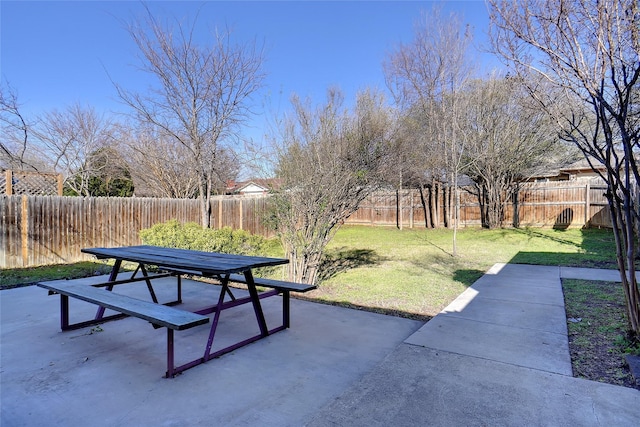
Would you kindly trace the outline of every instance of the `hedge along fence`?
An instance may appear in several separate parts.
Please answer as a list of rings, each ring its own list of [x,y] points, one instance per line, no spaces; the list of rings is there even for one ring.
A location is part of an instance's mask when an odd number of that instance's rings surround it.
[[[119,198],[96,198],[41,196],[0,196],[0,268],[15,268],[94,259],[80,252],[84,247],[106,247],[141,244],[138,231],[172,219],[183,223],[200,221],[199,201],[192,199]],[[610,227],[608,208],[603,194],[607,187],[578,183],[524,185],[517,199],[520,226],[549,227],[580,227],[585,226]],[[434,186],[423,190],[408,190],[375,193],[365,200],[359,209],[345,223],[414,228],[442,227],[452,224],[452,193],[445,187]],[[262,219],[267,211],[268,197],[216,196],[211,200],[211,228],[229,227],[267,236],[274,234],[264,226]],[[460,191],[460,226],[480,226],[480,208],[474,196],[465,191]],[[515,203],[505,204],[505,225],[513,224]]]

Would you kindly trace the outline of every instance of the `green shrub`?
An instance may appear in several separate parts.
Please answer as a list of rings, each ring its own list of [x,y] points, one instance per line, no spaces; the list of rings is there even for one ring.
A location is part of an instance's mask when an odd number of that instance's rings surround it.
[[[156,246],[179,248],[203,251],[229,253],[249,255],[263,255],[268,245],[264,237],[252,234],[243,230],[234,230],[229,227],[218,229],[204,229],[198,224],[193,222],[182,224],[175,220],[171,220],[164,223],[156,224],[150,228],[140,231],[140,236],[144,244]]]

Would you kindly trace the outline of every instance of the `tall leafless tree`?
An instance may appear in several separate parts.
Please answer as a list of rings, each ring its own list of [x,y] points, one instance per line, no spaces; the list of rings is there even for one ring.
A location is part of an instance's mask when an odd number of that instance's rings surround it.
[[[147,18],[129,26],[129,33],[139,49],[142,62],[141,70],[153,77],[155,85],[144,93],[137,93],[126,89],[121,85],[116,85],[120,98],[135,111],[136,118],[147,127],[155,127],[160,134],[171,138],[185,149],[197,180],[197,194],[200,200],[202,227],[210,226],[210,198],[216,186],[218,159],[221,143],[235,141],[239,136],[240,127],[251,113],[251,97],[261,86],[264,77],[261,70],[263,60],[262,53],[254,44],[233,44],[229,30],[214,33],[208,41],[199,45],[195,38],[196,19],[190,26],[177,22],[175,26],[163,25],[147,10]]]
[[[562,130],[561,137],[577,145],[589,161],[603,165],[607,171],[601,175],[608,185],[607,198],[610,209],[617,250],[617,259],[627,303],[627,311],[630,330],[637,336],[640,332],[640,294],[636,278],[636,259],[640,211],[634,189],[639,182],[640,175],[634,153],[640,146],[640,105],[637,101],[640,76],[640,7],[637,0],[518,0],[489,0],[492,25],[492,39],[495,50],[519,72],[528,73],[533,71],[544,77],[555,88],[554,97],[561,96],[566,102],[563,108],[555,108],[546,92],[538,92],[535,87],[529,87],[532,94],[542,107],[555,119]]]
[[[272,224],[280,237],[289,259],[289,277],[293,280],[312,284],[316,281],[321,260],[325,247],[345,220],[380,183],[380,169],[385,162],[390,140],[394,137],[395,121],[381,95],[368,91],[359,93],[354,109],[350,111],[343,106],[343,98],[340,91],[333,89],[328,91],[327,102],[317,108],[294,97],[292,101],[294,111],[292,115],[284,120],[282,133],[274,142],[276,164],[274,169],[283,186],[273,197]]]
[[[438,165],[432,175],[436,176],[444,174],[441,179],[448,181],[454,191],[454,200],[455,206],[452,220],[454,232],[453,243],[453,255],[457,253],[457,243],[456,236],[458,221],[458,178],[462,165],[464,146],[464,135],[460,133],[456,122],[458,97],[453,95],[462,90],[473,70],[473,62],[470,57],[471,34],[468,27],[464,26],[460,17],[454,14],[444,18],[438,8],[434,8],[430,14],[425,14],[416,27],[413,41],[407,44],[401,44],[387,59],[383,65],[387,85],[394,95],[396,101],[407,114],[417,118],[418,123],[422,123],[420,134],[415,136],[414,140],[421,143],[425,154],[422,158],[432,159],[424,163],[425,169],[430,163]],[[447,212],[450,218],[452,212]]]

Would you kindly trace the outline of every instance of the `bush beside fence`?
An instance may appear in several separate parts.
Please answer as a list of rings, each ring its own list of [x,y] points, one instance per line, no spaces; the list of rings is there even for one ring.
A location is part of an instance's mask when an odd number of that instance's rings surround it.
[[[94,259],[80,252],[84,247],[105,247],[140,244],[139,231],[172,219],[182,222],[200,222],[199,200],[189,199],[119,198],[91,198],[90,197],[24,196],[0,196],[0,268],[15,268]],[[603,195],[606,187],[577,183],[524,185],[517,200],[520,225],[538,227],[580,227],[585,226],[610,227],[608,208]],[[371,195],[348,220],[346,224],[360,224],[409,228],[442,227],[451,223],[452,214],[445,201],[452,198],[445,188],[428,190],[401,190],[397,192],[382,192]],[[211,228],[231,227],[270,237],[272,232],[264,226],[262,219],[267,209],[268,196],[256,197],[216,196],[211,201]],[[469,192],[461,191],[460,226],[480,226],[480,210],[476,199]],[[509,203],[505,208],[505,225],[513,224],[515,204]]]

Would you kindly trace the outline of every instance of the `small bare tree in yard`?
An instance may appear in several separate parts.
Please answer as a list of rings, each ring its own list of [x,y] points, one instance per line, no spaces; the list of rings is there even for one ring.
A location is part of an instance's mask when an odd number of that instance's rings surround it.
[[[200,200],[202,227],[210,226],[210,197],[217,185],[220,145],[226,142],[232,142],[239,137],[240,126],[250,113],[251,96],[260,88],[263,78],[261,71],[262,55],[253,45],[232,45],[230,32],[214,33],[208,43],[201,45],[194,40],[195,21],[188,29],[179,24],[174,29],[162,25],[149,12],[146,21],[130,27],[129,32],[140,52],[143,64],[141,69],[154,77],[157,84],[143,94],[130,92],[117,84],[117,89],[121,99],[135,111],[137,119],[147,127],[157,128],[159,134],[171,138],[186,150],[191,166],[189,170],[197,180],[197,194]]]
[[[335,90],[330,90],[325,105],[317,108],[293,98],[293,115],[285,120],[281,135],[275,143],[276,176],[282,180],[282,188],[273,196],[272,223],[281,239],[289,260],[289,279],[314,284],[325,247],[345,220],[378,185],[380,177],[378,173],[384,162],[388,143],[393,136],[395,126],[393,117],[378,94],[367,92],[359,93],[353,112],[344,109],[342,94]]]
[[[198,176],[193,167],[187,148],[172,138],[150,129],[138,129],[127,136],[123,145],[134,183],[136,196],[175,198],[195,198],[198,194]]]
[[[566,101],[564,108],[556,108],[545,92],[536,91],[535,87],[529,88],[537,101],[557,122],[561,129],[563,138],[574,143],[590,161],[599,163],[607,169],[602,175],[608,186],[607,194],[617,249],[617,259],[626,298],[630,331],[637,337],[640,332],[640,294],[636,278],[636,260],[640,211],[633,189],[640,181],[640,176],[635,154],[640,144],[640,106],[638,99],[640,72],[640,6],[637,0],[572,1],[562,0],[530,1],[490,0],[494,48],[519,71],[527,73],[532,70],[540,74],[555,88],[554,97],[562,96]]]
[[[198,188],[199,176],[191,158],[189,149],[171,137],[160,132],[154,132],[150,129],[139,129],[127,136],[126,141],[123,145],[129,168],[136,186],[136,195],[156,197],[177,198],[194,198],[198,196]],[[214,182],[212,192],[217,195],[224,190],[228,181],[236,179],[239,172],[239,164],[232,152],[226,148],[218,147],[216,159]]]
[[[430,166],[434,168],[433,176],[441,175],[443,179],[448,180],[455,193],[454,198],[455,206],[452,219],[454,232],[453,243],[453,255],[456,256],[456,235],[458,224],[458,176],[463,166],[464,136],[459,130],[459,126],[457,122],[458,98],[455,94],[462,90],[472,70],[472,62],[469,57],[469,48],[471,41],[471,35],[463,25],[459,16],[453,15],[447,18],[442,17],[435,7],[430,15],[424,15],[424,19],[416,27],[414,39],[411,43],[400,45],[383,64],[386,81],[396,101],[408,117],[413,117],[419,134],[414,135],[413,140],[421,145],[424,155],[416,158],[423,158],[423,170]],[[448,208],[448,217],[451,213]]]

